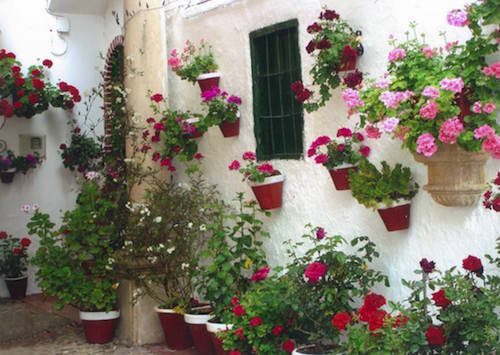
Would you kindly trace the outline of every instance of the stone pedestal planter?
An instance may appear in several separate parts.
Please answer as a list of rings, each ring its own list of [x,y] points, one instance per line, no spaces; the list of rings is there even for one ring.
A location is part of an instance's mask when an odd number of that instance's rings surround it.
[[[260,183],[253,182],[249,182],[250,185],[259,204],[262,209],[267,210],[279,208],[282,206],[282,197],[283,191],[284,175],[276,175],[265,178],[264,182]]]
[[[120,316],[120,311],[102,312],[88,312],[80,311],[80,318],[84,327],[85,335],[88,343],[103,344],[111,342],[113,340],[114,332],[116,326],[117,320]]]
[[[409,228],[410,220],[410,205],[409,201],[404,201],[387,208],[385,205],[381,205],[378,210],[378,212],[386,227],[388,232],[395,231],[404,230]]]
[[[27,283],[28,277],[26,276],[20,276],[22,277],[12,278],[7,278],[6,276],[5,280],[8,290],[12,299],[22,299],[26,297]]]
[[[186,324],[182,315],[178,313],[171,309],[164,309],[156,307],[155,310],[158,314],[160,320],[167,345],[169,349],[174,350],[183,350],[189,348],[193,345],[189,332],[188,328]]]
[[[221,74],[219,72],[215,72],[213,73],[205,73],[198,76],[197,79],[199,85],[202,92],[203,92],[210,89],[215,86],[219,86],[219,82]]]
[[[341,191],[344,190],[348,190],[350,189],[349,180],[349,172],[352,170],[356,171],[358,170],[356,166],[350,165],[343,165],[330,170],[329,171],[329,172],[333,182],[336,189]]]
[[[483,152],[467,152],[455,144],[443,144],[435,154],[428,158],[419,154],[413,154],[416,161],[426,164],[428,168],[428,183],[423,188],[428,192],[437,203],[446,206],[471,206],[476,204],[482,193],[486,189],[484,167],[488,157],[487,153]]]

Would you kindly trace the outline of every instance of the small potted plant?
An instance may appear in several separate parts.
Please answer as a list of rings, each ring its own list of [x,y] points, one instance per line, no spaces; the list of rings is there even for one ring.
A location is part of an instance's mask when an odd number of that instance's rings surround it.
[[[495,179],[489,184],[489,188],[483,195],[483,206],[487,209],[492,209],[497,212],[500,212],[500,170]]]
[[[32,262],[38,269],[36,276],[38,284],[47,296],[56,296],[58,300],[54,305],[59,309],[68,304],[78,308],[88,342],[101,344],[112,341],[115,326],[120,315],[117,305],[117,295],[116,290],[118,286],[117,276],[115,271],[112,245],[114,245],[119,235],[109,218],[115,204],[103,195],[97,182],[96,176],[86,175],[93,178],[84,182],[75,208],[64,213],[61,227],[57,229],[50,220],[50,216],[37,210],[27,225],[30,235],[37,235],[40,240],[40,246]]]
[[[72,171],[78,170],[77,171],[84,174],[84,173],[97,170],[103,154],[101,146],[95,139],[81,132],[81,129],[77,127],[73,130],[69,145],[63,143],[59,146],[61,159],[62,158],[64,167]]]
[[[309,112],[315,111],[324,106],[331,96],[330,90],[336,89],[341,83],[340,71],[355,70],[358,53],[362,53],[360,45],[360,39],[359,32],[355,32],[349,24],[338,15],[335,11],[324,8],[319,17],[319,21],[312,24],[307,27],[307,32],[313,36],[313,38],[306,47],[306,51],[314,57],[314,63],[309,73],[313,79],[312,84],[319,86],[320,97],[314,101],[314,94],[309,90],[305,88],[301,82],[292,84],[292,89],[295,94],[298,101],[304,103],[304,108]]]
[[[260,164],[256,164],[256,157],[255,153],[249,151],[242,154],[242,158],[245,162],[246,166],[242,167],[238,160],[234,160],[229,166],[229,170],[237,170],[244,176],[243,181],[247,179],[262,209],[267,210],[279,208],[282,206],[282,200],[284,177],[281,172],[275,169],[268,161]]]
[[[240,112],[238,106],[242,103],[241,98],[221,91],[216,85],[210,89],[205,91],[201,95],[203,99],[203,104],[206,105],[208,112],[205,119],[211,127],[212,126],[218,125],[224,137],[234,137],[239,135]]]
[[[11,158],[10,159],[8,154],[7,156],[3,157],[2,155],[0,158],[0,178],[2,182],[2,183],[9,184],[13,181],[16,171],[15,167],[13,165]]]
[[[27,270],[28,257],[27,250],[31,243],[30,239],[26,237],[20,238],[14,238],[5,231],[0,231],[0,275],[4,275],[6,284],[12,299],[22,299],[26,296],[27,282],[28,277],[24,274]]]
[[[353,197],[361,204],[368,208],[377,209],[388,231],[395,231],[408,229],[410,220],[410,201],[415,196],[418,191],[418,184],[414,181],[409,167],[404,167],[399,163],[392,169],[385,161],[381,162],[382,168],[380,172],[376,166],[370,163],[366,158],[362,158],[359,163],[357,172],[353,171],[350,172],[350,185]]]
[[[365,137],[359,132],[353,132],[348,128],[343,127],[337,131],[337,138],[342,138],[341,142],[336,141],[327,136],[321,136],[313,141],[307,153],[308,157],[314,157],[316,164],[321,164],[327,168],[331,176],[333,182],[337,190],[349,190],[349,171],[353,170],[357,170],[356,166],[361,156],[367,157],[370,152],[370,148],[362,143]]]
[[[168,60],[168,64],[173,71],[182,79],[194,83],[198,82],[202,92],[210,89],[214,86],[219,86],[220,73],[217,71],[218,67],[213,54],[211,46],[209,46],[202,40],[198,48],[189,40],[187,40],[183,53],[179,55],[176,49],[174,49],[170,52],[170,56]]]

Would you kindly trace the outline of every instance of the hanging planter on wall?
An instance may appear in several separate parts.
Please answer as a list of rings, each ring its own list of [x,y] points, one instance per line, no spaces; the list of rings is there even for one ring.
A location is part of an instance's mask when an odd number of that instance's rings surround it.
[[[213,87],[219,87],[220,77],[221,76],[220,72],[214,72],[212,73],[204,73],[200,75],[197,77],[197,81],[199,85],[202,92],[209,90]]]
[[[443,144],[435,154],[428,158],[418,154],[413,154],[416,161],[427,165],[428,169],[428,183],[423,188],[428,192],[437,203],[446,206],[472,206],[476,204],[480,197],[482,192],[487,188],[485,181],[484,167],[488,158],[488,154],[484,152],[468,152],[459,147],[457,144]]]
[[[278,172],[278,175],[275,175],[265,178],[263,182],[255,182],[249,181],[249,183],[259,204],[262,209],[267,210],[276,209],[282,207],[283,184],[285,179],[284,175]]]
[[[196,117],[194,118],[190,118],[186,120],[186,122],[194,127],[194,129],[192,133],[190,133],[190,138],[197,139],[195,138],[200,138],[203,136],[204,132],[195,127],[195,123],[198,123],[200,120],[200,118]]]
[[[5,171],[0,172],[0,178],[2,183],[8,184],[12,183],[16,172],[16,171],[15,167],[14,169],[10,169]]]
[[[330,169],[329,172],[333,182],[336,189],[337,190],[341,191],[350,189],[349,178],[349,173],[352,169],[352,171],[357,171],[357,167],[352,165],[341,166],[333,169]]]
[[[224,137],[226,138],[239,136],[240,118],[240,113],[238,110],[237,114],[237,118],[236,121],[232,122],[224,121],[220,124],[219,123],[219,127]]]
[[[379,209],[378,207],[378,212],[388,232],[394,231],[409,229],[410,219],[410,208],[411,204],[407,201],[404,201],[387,208],[383,203]]]

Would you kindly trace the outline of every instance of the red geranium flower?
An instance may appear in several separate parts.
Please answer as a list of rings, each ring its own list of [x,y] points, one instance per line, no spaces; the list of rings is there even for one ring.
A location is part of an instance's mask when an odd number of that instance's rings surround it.
[[[244,332],[242,328],[237,328],[235,331],[235,335],[239,337],[242,341],[245,337],[244,336]]]
[[[325,12],[321,12],[319,18],[321,19],[330,20],[334,20],[339,18],[340,16],[334,10],[330,10],[326,9]]]
[[[393,328],[394,328],[405,325],[408,322],[409,318],[405,316],[401,315],[403,314],[398,314],[394,323],[392,324]]]
[[[289,339],[285,341],[282,346],[283,350],[284,350],[289,353],[292,353],[295,347],[293,340]]]
[[[236,350],[232,351],[231,352],[230,350],[229,355],[241,355],[241,352]]]
[[[51,68],[53,64],[53,63],[50,59],[47,59],[43,60],[42,64],[48,68]]]
[[[159,152],[154,152],[156,153],[153,153],[152,159],[153,161],[157,161],[159,160],[161,156]]]
[[[340,331],[345,330],[345,329],[347,325],[351,320],[352,319],[351,315],[347,312],[342,312],[334,315],[332,319],[332,325],[338,329]]]
[[[14,82],[15,86],[19,87],[24,85],[25,83],[25,79],[20,77],[19,77],[17,78],[16,78]]]
[[[70,100],[67,100],[65,103],[65,104],[68,109],[72,109],[74,106],[74,102]]]
[[[451,301],[446,298],[446,295],[444,289],[440,289],[439,291],[433,293],[432,295],[432,299],[433,299],[436,306],[441,307],[444,309],[445,308],[450,304],[451,304]]]
[[[340,128],[337,132],[337,137],[344,137],[348,138],[352,137],[353,133],[352,132],[349,128],[343,127],[345,128]]]
[[[303,90],[296,95],[296,98],[299,103],[302,103],[306,101],[311,97],[312,93],[309,89],[305,88]]]
[[[36,78],[32,80],[33,87],[38,90],[42,90],[43,89],[45,85],[43,81],[39,79]]]
[[[16,95],[18,98],[22,98],[20,97],[24,96],[25,92],[23,89],[19,89],[16,93]]]
[[[31,72],[32,76],[39,77],[41,75],[41,71],[37,69],[33,69]]]
[[[325,49],[327,49],[331,48],[331,43],[328,39],[324,38],[322,39],[316,43],[316,48],[320,50]]]
[[[63,81],[62,80],[59,84],[59,87],[61,91],[66,92],[69,90],[69,87],[67,83]]]
[[[366,146],[362,146],[364,147],[361,147],[359,151],[363,156],[368,157],[370,153],[370,147]]]
[[[146,122],[149,124],[156,122],[154,121],[156,120],[152,117],[148,117],[150,118],[147,118]]]
[[[30,103],[31,104],[33,105],[39,102],[40,97],[39,95],[35,93],[31,93],[28,98]]]
[[[262,319],[260,317],[256,316],[257,317],[253,317],[250,321],[250,326],[254,327],[257,326],[261,325],[262,323]]]
[[[24,106],[23,105],[21,102],[17,101],[16,100],[13,104],[14,108],[16,109],[20,109]]]
[[[231,299],[231,303],[233,306],[237,306],[235,305],[239,304],[239,298],[235,296],[236,297],[234,297]]]
[[[67,145],[63,143],[64,144],[60,144],[59,148],[62,150],[65,150],[67,147]]]
[[[252,275],[251,280],[255,282],[265,280],[270,270],[268,266],[265,266],[258,270]]]
[[[233,312],[235,316],[240,316],[246,314],[246,312],[242,305],[237,305],[233,308]]]
[[[314,42],[314,41],[311,40],[306,47],[306,50],[308,54],[312,53],[316,48],[316,46]]]
[[[310,264],[309,264],[306,269],[304,273],[305,277],[309,280],[309,282],[314,284],[315,283],[323,276],[327,273],[327,266],[324,264],[320,262],[314,262]]]
[[[8,237],[8,235],[6,231],[0,231],[0,240],[5,239],[9,238]]]
[[[464,269],[473,272],[482,273],[482,271],[483,267],[480,259],[474,256],[470,255],[465,259],[463,260],[462,265]]]
[[[427,341],[429,345],[443,345],[445,341],[445,333],[443,328],[430,325],[429,326],[425,334]]]
[[[22,238],[20,242],[21,245],[26,248],[30,246],[31,242],[31,240],[27,238]]]
[[[322,31],[322,29],[321,25],[316,22],[314,22],[314,23],[308,26],[306,30],[310,34]]]
[[[19,254],[22,252],[22,249],[18,247],[14,247],[12,251],[14,255],[18,255]]]
[[[12,66],[11,69],[11,71],[15,74],[19,73],[21,70],[22,69],[18,66]]]
[[[276,336],[278,336],[284,329],[284,327],[279,325],[275,325],[277,326],[273,327],[272,333]]]
[[[163,101],[163,98],[162,94],[158,93],[156,94],[155,94],[151,96],[151,100],[157,103],[159,103],[159,102]]]
[[[429,261],[425,258],[424,258],[420,261],[420,265],[424,273],[430,273],[434,270],[435,266],[435,262],[433,261]]]

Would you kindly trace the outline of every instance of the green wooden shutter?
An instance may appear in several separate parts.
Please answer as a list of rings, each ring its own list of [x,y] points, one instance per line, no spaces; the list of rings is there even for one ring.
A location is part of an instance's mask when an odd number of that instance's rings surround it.
[[[303,149],[303,113],[301,105],[296,101],[290,87],[291,83],[301,79],[300,54],[298,44],[298,20],[293,20],[278,24],[250,33],[252,68],[255,133],[257,144],[257,156],[259,160],[278,158],[295,159],[302,157]]]

